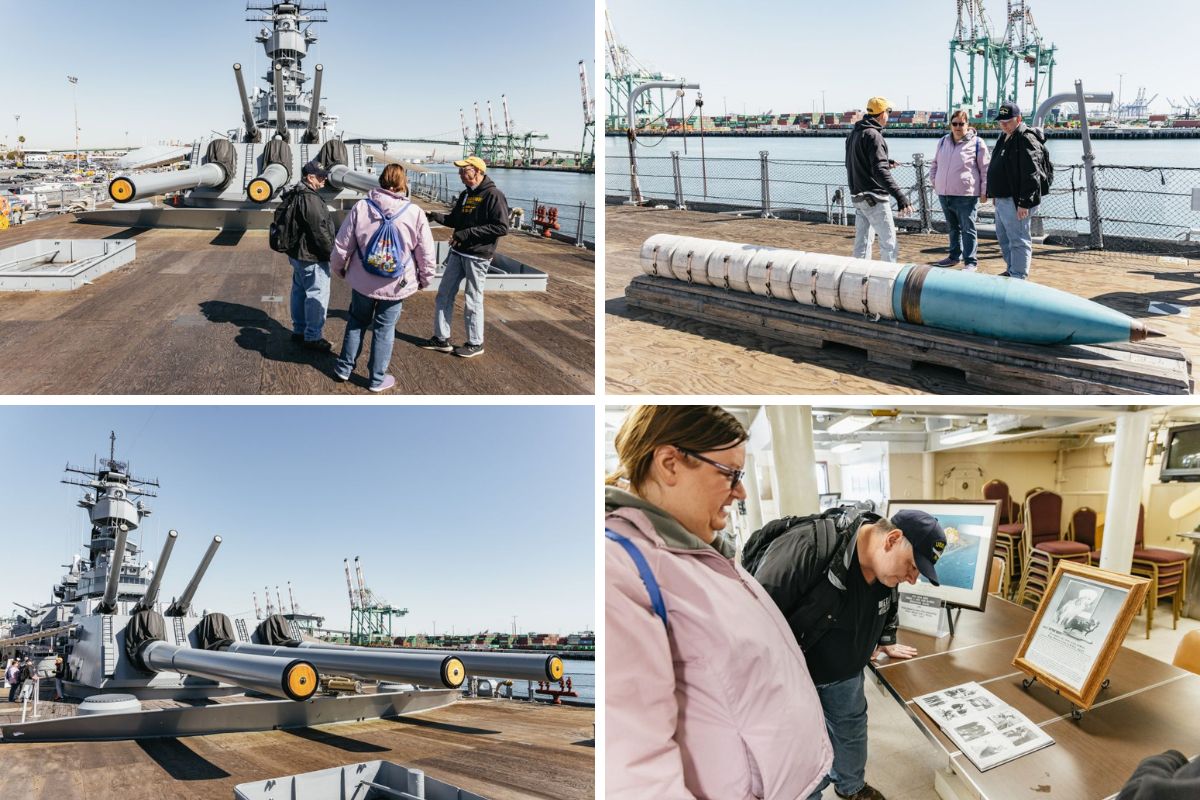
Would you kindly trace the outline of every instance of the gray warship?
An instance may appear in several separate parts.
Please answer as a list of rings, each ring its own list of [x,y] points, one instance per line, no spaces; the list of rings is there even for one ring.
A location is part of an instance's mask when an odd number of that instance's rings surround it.
[[[108,456],[95,459],[92,469],[67,464],[64,482],[82,488],[77,505],[88,515],[90,530],[85,552],[74,557],[65,576],[52,588],[52,602],[22,607],[28,612],[0,642],[0,657],[22,652],[41,659],[41,672],[48,677],[45,665],[61,655],[66,665],[63,701],[42,703],[45,717],[0,723],[0,742],[136,739],[293,728],[341,721],[400,716],[455,703],[468,673],[524,680],[558,680],[564,667],[557,656],[413,651],[376,647],[360,648],[307,640],[297,622],[276,612],[261,619],[193,609],[192,600],[223,541],[216,535],[182,591],[168,602],[160,599],[160,588],[179,532],[169,530],[157,563],[144,562],[131,536],[151,512],[146,500],[157,496],[158,480],[133,475],[129,463],[116,458],[116,436],[111,434]]]
[[[294,0],[290,2],[247,3],[247,21],[265,24],[256,37],[270,62],[263,79],[267,88],[254,86],[248,94],[241,63],[232,64],[242,111],[241,126],[196,140],[191,146],[188,169],[174,171],[119,174],[107,188],[114,208],[77,214],[78,221],[112,225],[239,230],[268,228],[281,191],[299,180],[302,165],[314,159],[330,170],[329,180],[320,195],[340,214],[379,183],[372,171],[373,158],[360,144],[346,145],[337,129],[338,117],[328,114],[321,105],[322,64],[315,65],[312,78],[302,68],[309,49],[318,39],[313,26],[327,20],[325,3]],[[161,206],[145,202],[153,196],[178,192],[171,205]]]

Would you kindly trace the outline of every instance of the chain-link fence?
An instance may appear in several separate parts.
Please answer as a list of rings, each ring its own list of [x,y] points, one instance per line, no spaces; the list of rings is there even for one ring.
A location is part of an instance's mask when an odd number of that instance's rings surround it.
[[[853,211],[843,162],[771,159],[765,150],[758,159],[739,158],[643,157],[637,159],[637,180],[643,198],[687,207],[756,212],[768,216],[788,214],[822,217],[828,222],[846,224],[852,220]],[[1191,209],[1192,188],[1200,187],[1200,168],[1095,165],[1094,180],[1103,235],[1135,241],[1161,242],[1180,241],[1200,225],[1200,213]],[[1051,192],[1043,198],[1038,214],[1047,233],[1090,234],[1088,191],[1083,165],[1057,165]],[[918,212],[909,220],[898,220],[899,225],[929,229],[944,225],[944,217],[929,175],[929,164],[919,155],[912,162],[899,164],[892,173]],[[629,157],[609,153],[606,157],[605,193],[611,196],[630,196]],[[990,215],[986,209],[982,215],[985,222]]]
[[[562,203],[550,198],[525,198],[507,197],[510,213],[510,223],[514,228],[539,234],[548,229],[552,238],[573,243],[580,247],[595,248],[595,208],[585,202]],[[462,188],[456,181],[452,187],[450,181],[451,175],[435,172],[415,172],[410,175],[410,189],[413,196],[449,205],[454,202]]]

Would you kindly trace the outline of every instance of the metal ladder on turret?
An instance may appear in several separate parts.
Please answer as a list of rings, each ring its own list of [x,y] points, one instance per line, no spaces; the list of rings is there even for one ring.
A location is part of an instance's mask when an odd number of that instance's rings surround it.
[[[198,140],[193,142],[191,154],[189,160],[190,166],[194,168],[200,166],[200,142]]]
[[[112,615],[104,614],[102,618],[102,639],[101,644],[103,671],[104,677],[110,677],[114,675],[117,664],[117,648],[113,631],[113,620]]]
[[[183,617],[172,617],[173,626],[172,624],[175,640],[175,644],[179,646],[189,646],[188,638],[184,626],[184,621]]]
[[[245,162],[243,166],[243,182],[242,189],[246,190],[253,179],[257,175],[256,166],[256,159],[254,153],[255,144],[251,142],[245,144]]]
[[[251,640],[244,618],[239,617],[235,621],[235,626],[238,636],[238,640],[242,642],[250,642]]]

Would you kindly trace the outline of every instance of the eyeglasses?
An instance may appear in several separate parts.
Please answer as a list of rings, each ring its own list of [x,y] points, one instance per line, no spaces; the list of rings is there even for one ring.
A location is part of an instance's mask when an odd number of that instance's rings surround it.
[[[736,469],[704,456],[696,452],[682,448],[676,447],[678,451],[710,465],[729,478],[731,491],[737,487],[741,482],[745,474],[744,470]]]
[[[966,122],[952,122],[951,125],[953,127],[961,127],[965,126]]]

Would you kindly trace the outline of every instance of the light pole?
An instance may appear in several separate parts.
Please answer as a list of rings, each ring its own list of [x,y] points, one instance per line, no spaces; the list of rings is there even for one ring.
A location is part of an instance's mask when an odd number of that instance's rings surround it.
[[[1119,85],[1117,103],[1117,119],[1118,121],[1122,119],[1122,91],[1123,77],[1124,73],[1118,73],[1119,79]]]
[[[827,112],[825,96],[827,91],[823,89],[821,90],[822,100],[822,119],[821,121],[823,125],[826,120]]]
[[[21,139],[19,131],[19,126],[20,114],[14,114],[14,118],[16,123],[16,151],[17,155],[16,160],[18,165],[23,165],[23,160],[21,154]]]
[[[78,175],[79,172],[79,133],[77,103],[77,92],[76,88],[78,83],[78,77],[67,75],[68,80],[72,86],[74,112],[75,126],[75,170]]]

